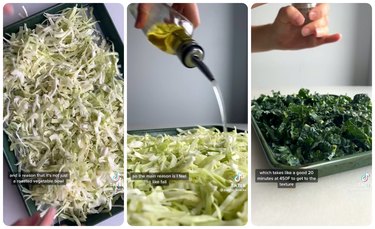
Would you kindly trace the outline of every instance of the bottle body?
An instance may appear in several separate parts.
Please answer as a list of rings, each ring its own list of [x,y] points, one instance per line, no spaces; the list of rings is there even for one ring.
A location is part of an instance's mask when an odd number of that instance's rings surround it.
[[[148,40],[157,47],[161,50],[170,54],[176,54],[178,48],[182,43],[187,42],[191,42],[193,39],[187,33],[184,28],[178,25],[171,23],[155,23],[149,30],[146,35]]]
[[[147,7],[139,8],[139,4],[134,3],[129,5],[129,10],[136,19],[139,13],[143,13],[145,16],[145,23],[142,29],[150,42],[159,49],[170,54],[177,55],[185,66],[190,68],[195,67],[194,61],[191,60],[194,55],[203,61],[204,54],[203,50],[195,41],[192,37],[193,31],[193,26],[191,22],[182,15],[166,4],[160,3],[153,3],[147,4]],[[143,10],[145,12],[138,12]]]

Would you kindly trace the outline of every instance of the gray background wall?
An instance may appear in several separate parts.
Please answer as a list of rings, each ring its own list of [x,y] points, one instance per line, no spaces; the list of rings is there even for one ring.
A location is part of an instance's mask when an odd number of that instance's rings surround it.
[[[274,51],[252,54],[251,67],[252,88],[271,88],[276,89],[286,85],[302,86],[332,86],[339,85],[343,86],[352,85],[371,85],[371,6],[367,4],[330,4],[329,23],[330,33],[336,33],[337,32],[342,34],[342,40],[336,43],[322,46],[316,48],[297,51]],[[272,23],[277,14],[279,9],[287,4],[269,4],[252,9],[251,25],[259,25],[268,23]]]
[[[220,116],[218,106],[210,83],[196,68],[190,69],[184,67],[176,56],[167,54],[161,51],[148,42],[142,31],[134,28],[134,19],[128,11],[127,18],[128,22],[127,31],[127,54],[127,83],[127,101],[128,105],[127,110],[128,128],[177,126],[220,123]],[[209,67],[220,85],[225,102],[228,122],[237,123],[247,123],[247,56],[248,52],[247,45],[247,7],[243,4],[198,4],[200,12],[201,24],[194,32],[194,37],[205,50],[205,62]]]

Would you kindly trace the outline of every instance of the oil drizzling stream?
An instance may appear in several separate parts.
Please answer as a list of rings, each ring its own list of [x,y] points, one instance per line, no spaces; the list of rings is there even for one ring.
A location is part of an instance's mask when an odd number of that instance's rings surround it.
[[[208,78],[212,85],[218,104],[221,117],[222,125],[223,123],[223,128],[224,132],[227,132],[227,128],[226,117],[224,102],[221,91],[217,82],[214,78],[208,67],[197,57],[193,56],[192,60],[204,75]]]

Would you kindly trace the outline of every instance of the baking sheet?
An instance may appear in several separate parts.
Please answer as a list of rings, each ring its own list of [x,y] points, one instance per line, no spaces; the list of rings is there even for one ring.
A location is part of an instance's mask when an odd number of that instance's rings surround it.
[[[253,116],[251,116],[252,126],[254,127],[256,136],[260,142],[268,162],[272,168],[293,170],[291,169],[318,169],[318,176],[321,177],[362,167],[372,164],[372,151],[354,154],[336,158],[330,161],[325,161],[317,162],[300,166],[292,166],[280,163],[275,159],[274,154],[271,148],[265,139]]]

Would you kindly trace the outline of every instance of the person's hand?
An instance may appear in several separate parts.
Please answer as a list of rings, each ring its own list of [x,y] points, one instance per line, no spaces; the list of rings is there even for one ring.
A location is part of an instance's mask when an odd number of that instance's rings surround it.
[[[13,5],[11,4],[5,4],[3,8],[3,13],[6,15],[12,15],[14,12]]]
[[[53,225],[54,220],[54,216],[56,212],[56,209],[54,208],[50,208],[42,218],[40,217],[40,213],[36,213],[30,217],[24,218],[19,220],[12,225],[13,226],[49,226]]]
[[[272,23],[273,38],[277,49],[284,49],[291,50],[315,47],[323,44],[335,42],[339,40],[341,36],[340,34],[329,35],[328,28],[328,4],[317,4],[309,13],[309,18],[311,22],[303,26],[305,19],[301,13],[295,7],[291,6],[281,8],[273,24]]]
[[[272,24],[258,27],[252,27],[254,38],[252,36],[252,52],[272,50],[274,49],[283,50],[294,50],[315,47],[321,45],[338,41],[342,37],[338,33],[330,35],[328,29],[328,4],[317,4],[309,13],[309,19],[312,21],[304,26],[305,18],[294,6],[289,6],[281,8],[275,20]]]
[[[199,12],[197,4],[191,3],[176,3],[172,5],[172,8],[183,15],[192,23],[195,28],[200,24]],[[140,3],[138,6],[138,14],[136,20],[135,27],[141,29],[145,26],[146,22],[147,22],[148,12],[150,10],[151,4],[149,3]]]

